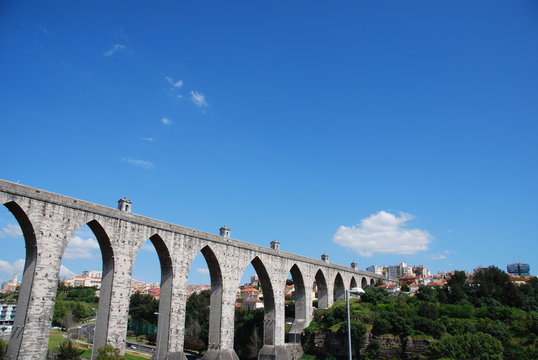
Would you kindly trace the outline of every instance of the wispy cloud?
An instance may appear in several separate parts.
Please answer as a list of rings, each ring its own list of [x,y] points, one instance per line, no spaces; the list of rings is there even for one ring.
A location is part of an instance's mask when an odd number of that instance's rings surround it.
[[[208,275],[209,273],[209,269],[207,268],[197,268],[196,271],[197,272],[201,274],[203,274]]]
[[[399,216],[383,211],[379,212],[361,220],[359,225],[355,226],[341,226],[334,235],[333,241],[338,244],[355,251],[361,256],[370,257],[376,253],[407,254],[412,254],[422,251],[427,250],[429,245],[433,238],[427,231],[418,229],[406,229],[406,223],[414,218],[411,214],[400,213]]]
[[[88,238],[84,239],[78,236],[74,236],[69,242],[65,250],[64,254],[64,258],[69,259],[82,259],[99,257],[99,245],[96,239],[92,238]]]
[[[21,275],[23,271],[25,262],[26,261],[22,259],[18,259],[13,262],[14,263],[8,263],[10,262],[4,260],[0,260],[0,273],[6,274],[10,276],[10,279],[13,274],[17,274]]]
[[[13,224],[8,224],[1,229],[0,230],[0,238],[7,237],[21,237],[23,234],[21,229],[19,225]]]
[[[126,46],[121,44],[114,44],[111,48],[103,53],[103,56],[106,57],[110,57],[118,53],[120,53],[126,50]]]
[[[156,253],[157,252],[155,248],[151,242],[145,242],[142,247],[141,249],[145,251]]]
[[[129,157],[127,158],[123,158],[122,161],[130,164],[133,165],[147,169],[152,169],[154,168],[154,164],[152,162],[144,160],[132,158],[133,157]]]
[[[161,122],[165,125],[171,125],[173,123],[172,120],[166,117],[163,117],[161,120]]]
[[[59,277],[59,279],[63,280],[71,278],[75,276],[76,274],[64,265],[61,265]]]
[[[169,84],[170,85],[174,88],[180,89],[183,85],[183,80],[177,80],[177,81],[172,78],[168,76],[164,76],[164,77]]]
[[[429,256],[429,259],[433,261],[447,259],[448,256],[454,253],[453,252],[453,251],[448,250],[444,250],[443,253],[439,254],[433,254]]]
[[[152,137],[142,137],[142,140],[145,141],[150,142],[154,142],[156,139]]]
[[[190,92],[191,96],[191,101],[196,105],[199,107],[207,107],[207,104],[205,96],[203,93],[196,91],[195,92],[194,90]]]

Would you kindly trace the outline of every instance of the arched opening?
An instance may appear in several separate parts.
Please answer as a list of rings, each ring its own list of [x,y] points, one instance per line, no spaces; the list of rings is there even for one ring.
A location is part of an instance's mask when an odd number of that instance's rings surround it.
[[[218,260],[214,252],[209,246],[204,246],[193,260],[188,277],[188,285],[187,289],[189,293],[186,309],[184,347],[186,350],[205,351],[218,348],[220,344],[220,332],[222,301],[222,274]]]
[[[92,220],[81,227],[71,235],[62,255],[52,323],[53,327],[50,337],[50,343],[59,343],[58,338],[80,339],[87,344],[78,343],[77,347],[86,351],[85,355],[90,356],[97,353],[97,348],[105,344],[109,313],[108,308],[112,291],[112,285],[114,265],[112,251],[109,239],[103,228],[96,220]],[[49,350],[53,353],[56,349]]]
[[[366,278],[367,277],[363,277],[361,281],[361,288],[363,288],[363,289],[367,287],[368,286],[368,282]]]
[[[344,285],[344,281],[341,276],[340,273],[337,273],[335,278],[334,281],[334,289],[333,293],[334,297],[334,301],[341,301],[345,300],[346,293],[346,289]]]
[[[14,202],[8,202],[1,207],[0,218],[0,235],[3,251],[0,273],[4,289],[9,290],[2,294],[1,301],[6,304],[6,312],[0,321],[2,336],[10,339],[9,343],[8,354],[12,354],[13,358],[18,354],[21,345],[22,331],[26,322],[26,318],[37,258],[37,244],[34,229],[28,217],[22,208]],[[21,237],[25,241],[20,241]]]
[[[307,306],[306,301],[306,292],[303,277],[301,272],[296,263],[290,270],[291,277],[286,281],[285,298],[285,325],[287,332],[286,342],[296,343],[300,342],[300,336],[306,325]]]
[[[153,348],[155,359],[162,359],[166,357],[166,350],[168,346],[169,336],[170,308],[172,288],[172,262],[168,248],[160,236],[155,234],[144,243],[139,250],[133,266],[131,281],[128,328],[127,335],[126,349]]]
[[[238,300],[236,304],[235,321],[234,350],[240,359],[257,359],[259,351],[263,345],[275,345],[275,318],[276,314],[273,287],[266,269],[261,259],[255,257],[247,267],[244,272],[243,282],[245,282],[245,277],[250,278],[250,282],[240,286]]]
[[[357,283],[355,278],[353,275],[350,281],[350,289],[356,288],[357,287]]]
[[[375,285],[375,280],[376,279],[372,278],[370,280],[370,285],[373,286]]]
[[[321,309],[329,308],[329,298],[327,285],[325,277],[321,269],[316,272],[315,279],[315,289],[316,297],[317,301],[314,301],[314,306]]]

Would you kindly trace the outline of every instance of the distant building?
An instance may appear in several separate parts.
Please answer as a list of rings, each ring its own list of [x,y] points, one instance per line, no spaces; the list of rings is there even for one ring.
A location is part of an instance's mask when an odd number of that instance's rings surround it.
[[[9,338],[14,322],[16,312],[17,304],[10,304],[2,303],[0,306],[0,335],[5,338]]]
[[[3,293],[12,292],[16,291],[19,286],[20,286],[20,282],[18,282],[18,274],[14,274],[12,280],[9,280],[3,283],[2,286],[1,292]]]
[[[75,287],[95,287],[100,290],[101,285],[102,275],[102,271],[90,270],[83,271],[81,276],[75,276],[71,278],[63,280],[63,284],[66,286]]]
[[[387,277],[396,278],[411,276],[415,276],[414,268],[418,271],[420,271],[421,275],[417,276],[425,276],[423,274],[429,274],[429,270],[422,265],[414,267],[413,266],[409,266],[404,262],[397,265],[385,266],[381,266],[373,265],[366,268],[366,271],[370,272]]]
[[[512,275],[523,276],[530,276],[530,265],[527,263],[514,263],[512,264],[508,264],[507,267],[507,272]]]

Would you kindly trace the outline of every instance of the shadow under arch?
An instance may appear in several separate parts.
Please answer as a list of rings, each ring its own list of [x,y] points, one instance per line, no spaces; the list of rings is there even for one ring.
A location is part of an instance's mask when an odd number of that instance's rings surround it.
[[[361,288],[363,289],[367,287],[368,286],[368,282],[366,278],[367,277],[363,277],[361,281]]]
[[[345,286],[342,277],[339,272],[337,274],[334,281],[334,292],[333,290],[334,296],[334,301],[341,301],[345,300]]]
[[[258,276],[263,295],[264,309],[263,345],[275,345],[275,317],[276,319],[275,303],[273,286],[270,278],[265,266],[260,258],[257,255],[251,262]]]
[[[357,283],[355,278],[353,275],[350,281],[350,289],[355,288],[357,287]]]
[[[92,360],[97,356],[97,349],[104,346],[107,340],[110,309],[110,304],[114,275],[114,255],[110,240],[108,235],[102,226],[97,220],[93,219],[86,224],[94,234],[99,245],[102,259],[102,272],[101,285],[99,293],[99,299],[96,317],[96,321],[92,353]]]
[[[158,313],[157,334],[157,349],[155,359],[165,358],[170,337],[170,325],[171,309],[173,272],[172,261],[168,247],[163,240],[158,234],[154,234],[149,239],[153,245],[157,253],[160,265],[161,274],[160,287],[160,297]]]
[[[327,283],[324,275],[321,269],[320,269],[316,272],[315,279],[318,296],[318,308],[323,309],[328,308],[329,306],[329,299]]]
[[[375,279],[373,278],[371,278],[370,283],[371,286],[374,286],[375,284]]]
[[[209,318],[208,341],[208,351],[214,349],[219,349],[220,345],[221,335],[220,329],[222,320],[222,299],[223,283],[222,274],[219,262],[214,252],[209,245],[205,245],[200,251],[206,261],[208,268],[210,277],[211,289],[210,299]]]
[[[3,204],[13,215],[17,221],[22,231],[25,244],[25,262],[22,281],[19,291],[19,298],[17,302],[17,314],[14,321],[11,337],[9,341],[8,350],[7,354],[8,358],[16,358],[21,346],[24,327],[26,320],[29,303],[31,298],[30,294],[32,289],[37,259],[37,242],[35,232],[32,223],[24,210],[14,201],[11,201]]]
[[[306,301],[306,291],[303,276],[297,264],[294,264],[290,270],[291,275],[293,280],[294,288],[295,312],[295,318],[289,332],[289,336],[288,340],[295,343],[300,342],[300,337],[303,330],[306,326],[307,311],[308,307]]]

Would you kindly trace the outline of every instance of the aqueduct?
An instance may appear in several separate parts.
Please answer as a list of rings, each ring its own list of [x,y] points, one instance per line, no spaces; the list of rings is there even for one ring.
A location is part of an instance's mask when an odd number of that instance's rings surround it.
[[[319,308],[330,307],[334,300],[343,299],[345,290],[358,285],[367,286],[384,277],[350,267],[330,263],[325,255],[319,260],[281,251],[278,246],[265,247],[231,239],[225,231],[218,235],[204,232],[134,214],[6,181],[0,179],[0,202],[7,207],[17,220],[23,233],[26,249],[26,259],[17,307],[17,314],[8,348],[8,359],[45,359],[63,253],[73,234],[84,225],[88,225],[95,235],[101,250],[103,262],[103,275],[96,321],[94,350],[108,344],[124,350],[127,328],[131,275],[136,256],[146,240],[150,239],[157,251],[161,270],[161,292],[159,310],[156,359],[185,359],[183,344],[188,272],[196,253],[201,252],[208,264],[211,281],[211,298],[209,334],[209,348],[204,359],[239,359],[234,351],[234,315],[237,289],[246,267],[251,263],[258,274],[264,296],[264,344],[259,354],[259,359],[291,359],[292,345],[285,343],[284,293],[287,276],[291,272],[295,286],[295,318],[290,334],[300,334],[312,319],[312,289],[314,281],[318,288]]]

